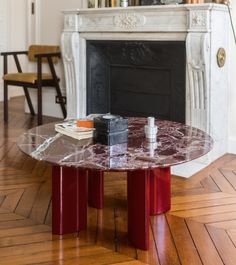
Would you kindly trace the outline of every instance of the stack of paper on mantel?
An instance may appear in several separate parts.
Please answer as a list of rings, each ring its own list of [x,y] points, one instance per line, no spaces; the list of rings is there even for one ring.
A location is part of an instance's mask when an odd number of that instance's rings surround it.
[[[57,124],[55,124],[55,131],[73,138],[80,140],[90,138],[92,138],[94,133],[95,128],[89,128],[77,127],[76,122],[77,121],[73,122],[69,121],[70,122],[65,122]]]

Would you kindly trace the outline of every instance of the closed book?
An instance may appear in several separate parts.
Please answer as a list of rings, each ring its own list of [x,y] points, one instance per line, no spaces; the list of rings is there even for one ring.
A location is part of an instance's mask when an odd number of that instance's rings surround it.
[[[95,6],[95,0],[88,0],[88,8],[94,8]]]
[[[116,0],[116,7],[120,7],[120,0]]]
[[[102,8],[106,7],[106,0],[99,0],[99,7]]]
[[[111,1],[111,5],[109,6],[113,7],[116,7],[116,0],[111,0],[110,3]]]
[[[92,138],[94,134],[94,129],[92,128],[87,128],[77,127],[76,122],[65,122],[63,123],[55,124],[55,131],[64,135],[80,140],[90,138]]]

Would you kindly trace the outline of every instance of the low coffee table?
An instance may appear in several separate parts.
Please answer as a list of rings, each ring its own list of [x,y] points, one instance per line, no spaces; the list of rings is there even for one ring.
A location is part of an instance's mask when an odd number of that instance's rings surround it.
[[[52,233],[57,234],[63,234],[77,232],[87,228],[87,200],[92,207],[103,208],[103,172],[108,171],[127,171],[128,207],[128,237],[135,247],[146,250],[149,248],[149,216],[163,213],[171,209],[171,177],[170,170],[171,166],[187,162],[202,156],[210,151],[213,145],[213,139],[201,130],[175,122],[165,121],[157,121],[158,129],[157,143],[151,144],[146,141],[143,128],[148,119],[142,118],[129,118],[129,130],[128,143],[111,146],[106,146],[99,144],[94,144],[92,138],[79,141],[55,132],[53,123],[33,128],[18,138],[18,145],[23,152],[38,160],[46,161],[52,164]]]

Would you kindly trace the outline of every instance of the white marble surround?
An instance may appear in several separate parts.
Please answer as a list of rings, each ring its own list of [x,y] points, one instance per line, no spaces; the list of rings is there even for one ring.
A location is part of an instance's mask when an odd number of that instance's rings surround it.
[[[62,48],[66,82],[68,118],[84,117],[86,113],[86,40],[135,40],[164,41],[185,40],[186,44],[187,71],[186,78],[186,123],[203,130],[211,135],[215,142],[213,151],[209,155],[183,166],[176,167],[173,173],[187,177],[198,171],[215,159],[227,152],[228,126],[228,114],[229,64],[227,59],[224,68],[219,68],[217,64],[216,55],[219,48],[224,47],[228,56],[229,46],[228,36],[229,26],[227,6],[216,4],[192,4],[189,5],[149,6],[121,8],[86,9],[64,11],[64,29],[62,35]]]

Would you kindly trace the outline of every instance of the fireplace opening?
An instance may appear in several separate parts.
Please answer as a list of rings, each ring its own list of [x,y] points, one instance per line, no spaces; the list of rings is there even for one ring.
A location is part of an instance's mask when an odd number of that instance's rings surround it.
[[[96,113],[106,113],[108,112],[125,116],[153,116],[158,118],[181,122],[185,123],[185,111],[186,87],[185,83],[186,67],[186,53],[185,42],[181,41],[99,41],[87,41],[87,114]]]

